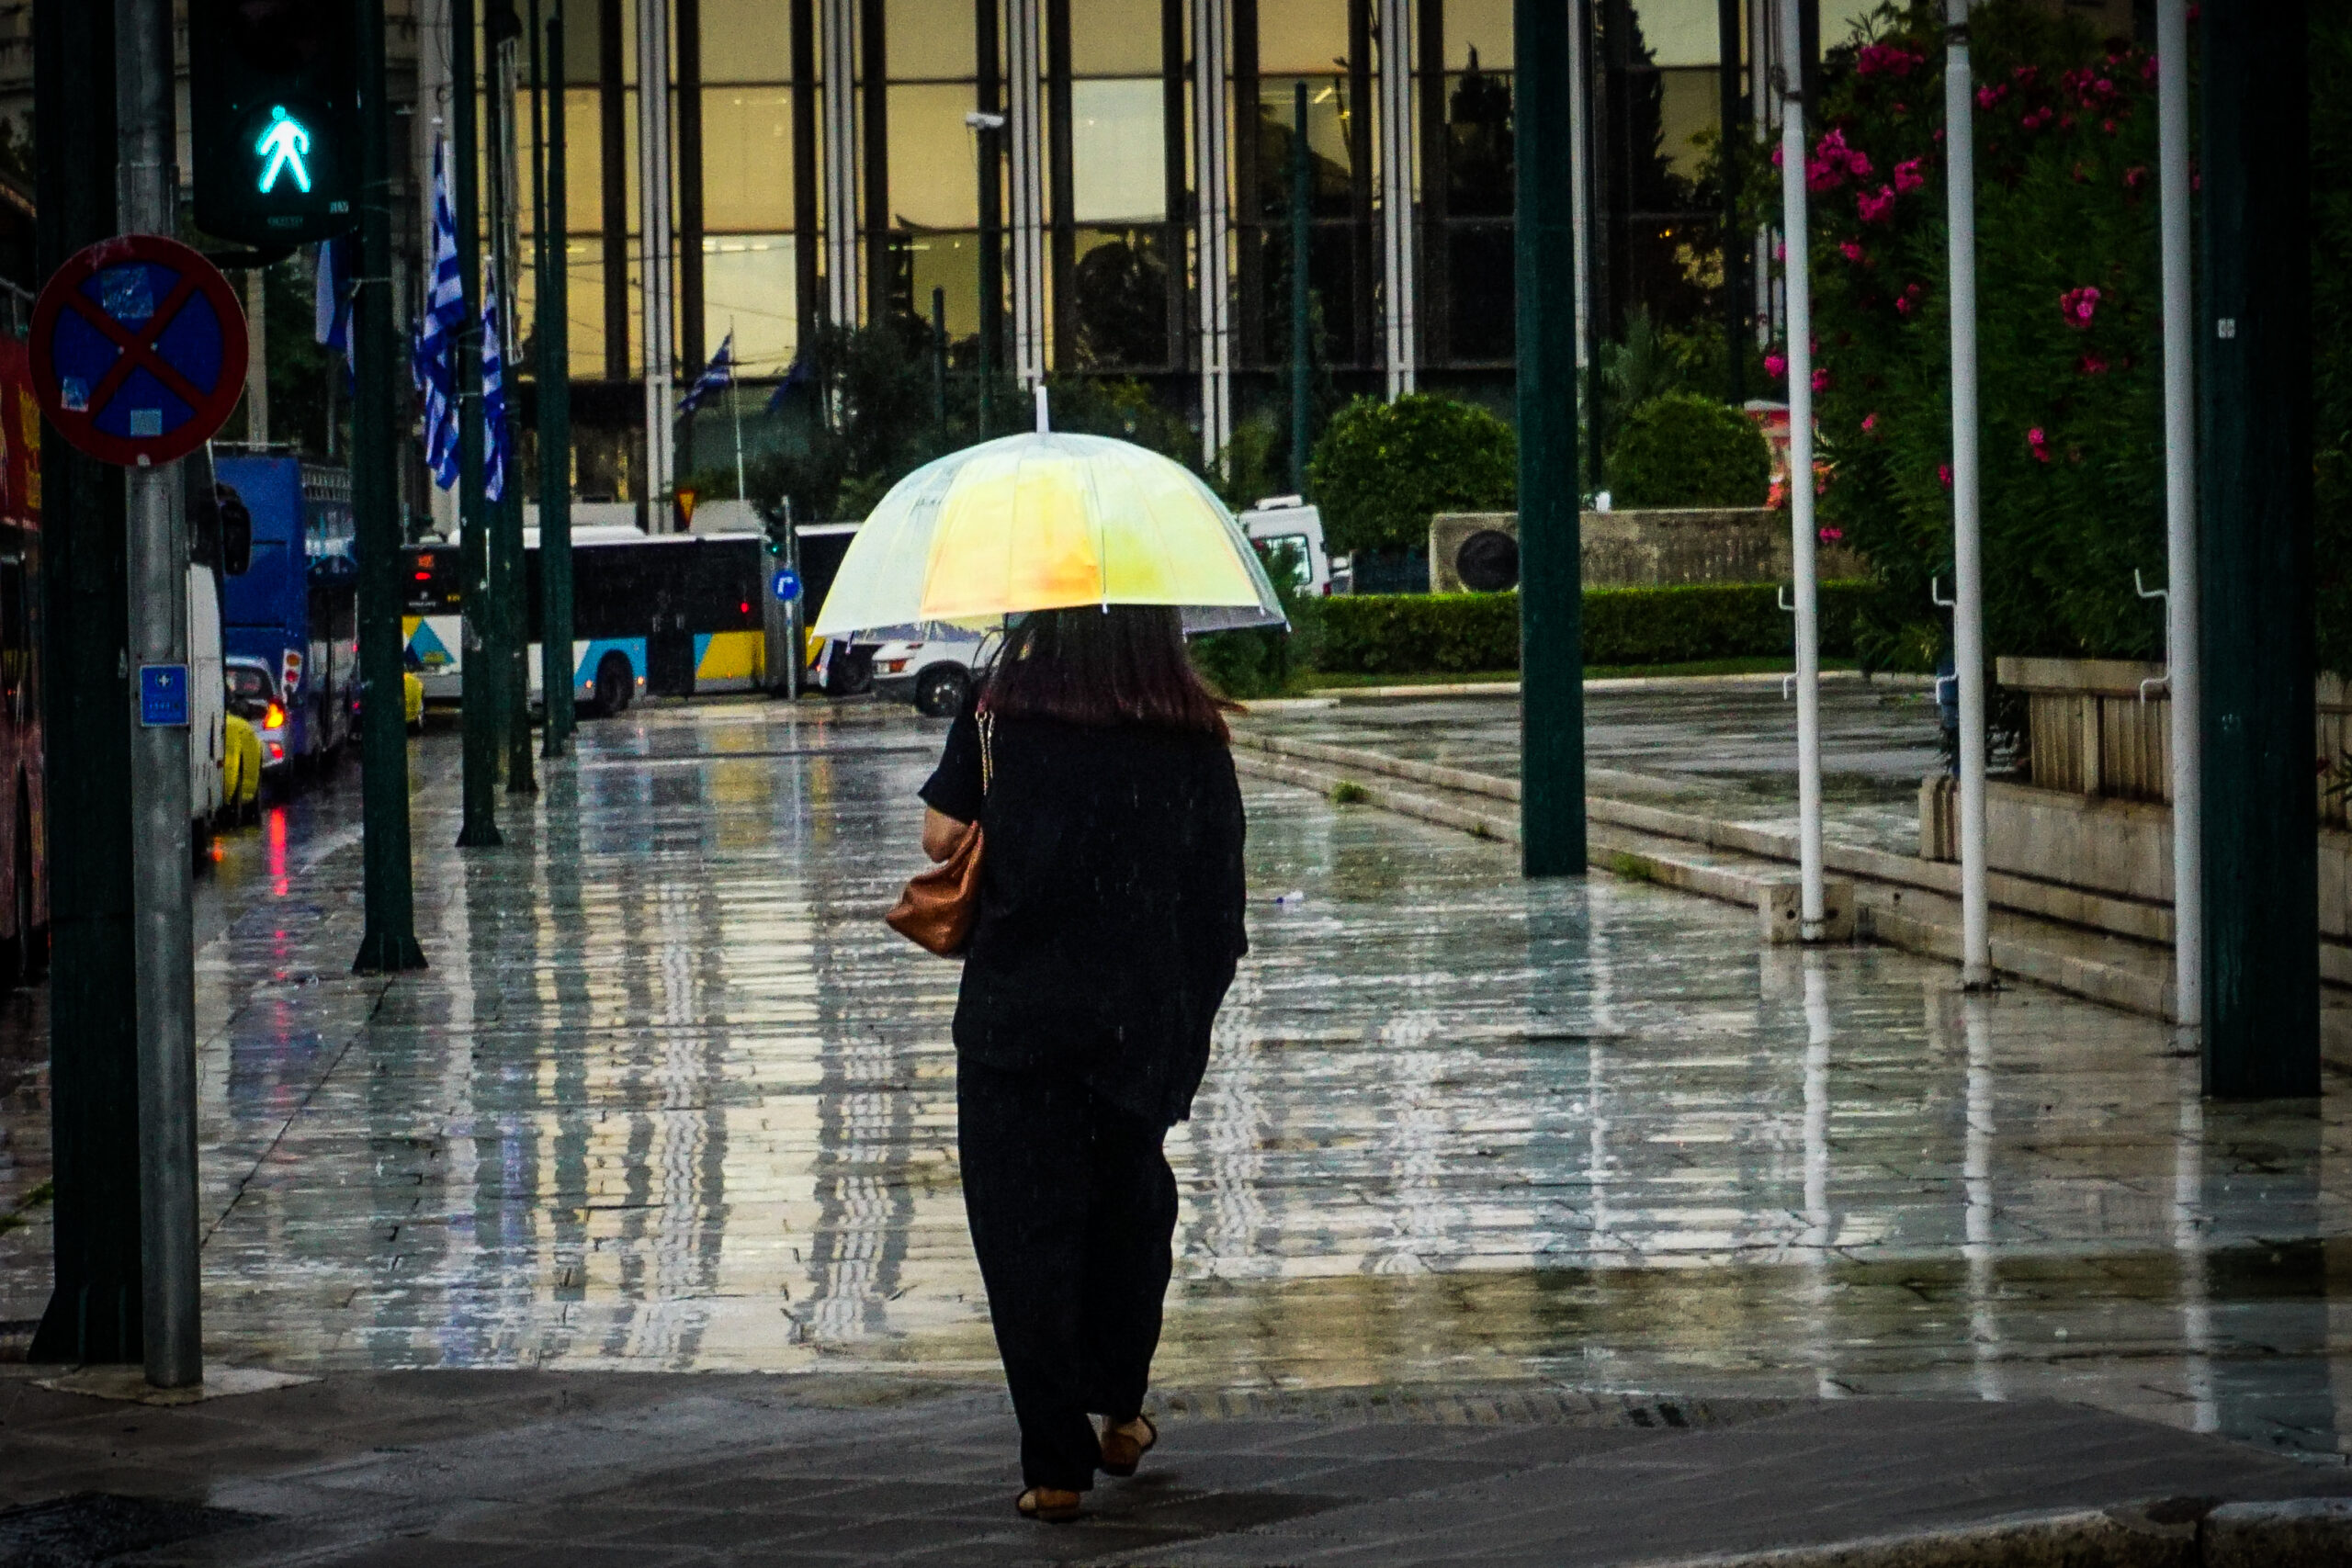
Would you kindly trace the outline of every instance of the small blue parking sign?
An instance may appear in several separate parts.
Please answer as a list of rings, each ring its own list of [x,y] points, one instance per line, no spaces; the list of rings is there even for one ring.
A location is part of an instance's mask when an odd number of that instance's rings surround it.
[[[789,603],[797,599],[802,592],[802,583],[798,573],[791,568],[786,567],[775,570],[772,578],[772,592],[778,601]]]
[[[182,664],[144,664],[139,668],[141,724],[147,728],[187,727],[190,722],[187,667]]]

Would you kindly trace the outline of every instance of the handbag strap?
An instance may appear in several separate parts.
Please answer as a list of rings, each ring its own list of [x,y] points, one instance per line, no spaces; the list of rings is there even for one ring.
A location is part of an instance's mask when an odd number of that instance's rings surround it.
[[[984,799],[992,786],[993,761],[992,753],[993,715],[983,707],[977,715],[977,723],[980,742],[982,780]]]

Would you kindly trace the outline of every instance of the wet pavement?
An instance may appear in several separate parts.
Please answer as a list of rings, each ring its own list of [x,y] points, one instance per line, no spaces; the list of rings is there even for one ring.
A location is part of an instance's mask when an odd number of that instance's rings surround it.
[[[2074,1401],[2340,1464],[2347,1422],[2334,1317],[2352,1297],[2344,1105],[2208,1106],[2162,1025],[2030,988],[1964,999],[1944,966],[1884,950],[1761,951],[1751,915],[1639,883],[1524,884],[1506,846],[1250,780],[1252,942],[1194,1117],[1170,1142],[1184,1202],[1160,1382],[1187,1389],[1528,1386],[1748,1400],[1866,1394]],[[535,803],[503,798],[504,851],[456,852],[456,737],[417,742],[418,931],[434,967],[401,980],[356,979],[358,845],[335,803],[227,851],[216,880],[223,929],[199,953],[208,1349],[216,1359],[313,1372],[414,1368],[829,1372],[986,1384],[995,1367],[956,1179],[949,1017],[957,971],[889,934],[877,918],[917,860],[915,798],[941,729],[899,709],[738,703],[655,707],[591,727]],[[46,1294],[47,1235],[39,1209],[0,1241],[0,1320],[30,1318]],[[26,1180],[38,1174],[43,1110],[34,1072],[0,1113]],[[24,1057],[38,1010],[20,1001],[0,1021],[0,1060]]]
[[[1588,762],[1602,793],[1749,825],[1793,830],[1796,791],[1795,709],[1779,677],[1596,682],[1586,689]],[[1923,679],[1830,676],[1821,686],[1825,831],[1834,839],[1906,854],[1917,852],[1917,789],[1922,777],[1943,767],[1934,688]],[[1295,739],[1356,748],[1514,780],[1520,773],[1520,709],[1514,696],[1269,704],[1244,722]]]

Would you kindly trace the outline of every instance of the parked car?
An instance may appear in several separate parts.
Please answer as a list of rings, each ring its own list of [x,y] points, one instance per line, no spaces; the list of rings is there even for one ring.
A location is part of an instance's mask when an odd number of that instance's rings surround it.
[[[980,637],[950,635],[918,640],[895,640],[872,647],[870,661],[874,692],[888,700],[910,701],[919,712],[933,717],[954,716],[968,698],[972,685],[972,669],[983,645]]]

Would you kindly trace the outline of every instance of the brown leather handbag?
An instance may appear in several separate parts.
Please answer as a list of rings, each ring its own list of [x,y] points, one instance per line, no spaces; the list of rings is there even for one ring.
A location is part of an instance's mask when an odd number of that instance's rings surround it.
[[[978,910],[984,837],[979,822],[968,824],[949,857],[911,877],[897,903],[885,917],[889,927],[927,951],[942,956],[960,955],[969,939]],[[992,782],[992,716],[984,712],[978,716],[984,798]]]

